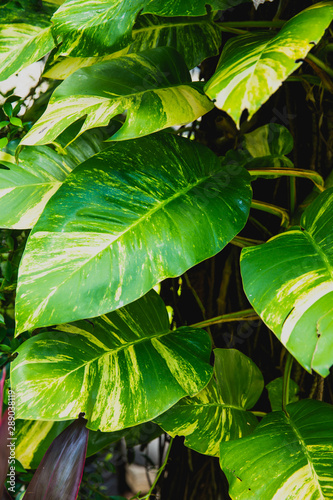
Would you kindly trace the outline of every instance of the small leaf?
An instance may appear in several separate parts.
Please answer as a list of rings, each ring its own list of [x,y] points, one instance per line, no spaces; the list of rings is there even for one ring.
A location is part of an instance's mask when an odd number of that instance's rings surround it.
[[[10,123],[15,126],[22,127],[23,125],[21,119],[15,116],[12,116],[10,119]]]
[[[11,261],[5,261],[1,262],[0,266],[2,275],[9,283],[11,281],[12,273],[12,266],[10,262]]]
[[[88,439],[88,430],[85,426],[85,420],[81,418],[75,421],[60,434],[53,442],[47,451],[44,457],[26,490],[23,500],[39,500],[43,499],[54,500],[60,499],[75,500],[77,496],[82,477]]]
[[[5,344],[0,344],[0,351],[3,352],[8,353],[12,352],[12,348],[9,346]]]
[[[1,129],[9,125],[10,122],[6,121],[0,121],[0,129]],[[4,147],[2,146],[0,146],[0,147]]]
[[[1,149],[7,146],[8,142],[8,141],[7,137],[4,137],[0,138],[0,149]]]
[[[7,102],[5,102],[3,106],[3,109],[5,113],[8,117],[12,117],[13,111],[11,103]]]
[[[5,322],[4,317],[1,313],[0,316],[0,324],[6,325],[5,324]],[[4,298],[1,298],[4,296],[0,297],[1,300],[4,300]]]

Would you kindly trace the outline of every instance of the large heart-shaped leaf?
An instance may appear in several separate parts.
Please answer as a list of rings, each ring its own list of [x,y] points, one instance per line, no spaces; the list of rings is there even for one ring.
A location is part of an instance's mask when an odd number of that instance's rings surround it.
[[[67,56],[80,57],[100,56],[117,51],[129,45],[132,41],[132,31],[136,18],[140,11],[161,16],[203,16],[207,14],[206,6],[210,5],[215,10],[223,10],[243,2],[245,0],[186,0],[172,0],[167,2],[159,0],[133,0],[129,1],[109,0],[91,0],[84,2],[80,0],[66,0],[53,17],[55,35],[63,37],[62,54]]]
[[[222,169],[219,160],[207,147],[170,134],[159,134],[126,143],[117,143],[78,166],[48,203],[46,208],[30,236],[20,267],[16,306],[17,331],[21,332],[38,325],[46,326],[99,315],[120,307],[140,297],[163,279],[180,275],[190,267],[220,251],[242,228],[247,220],[251,198],[250,175],[240,167]]]
[[[12,6],[9,2],[9,6],[1,6],[0,19],[0,81],[7,79],[13,74],[17,72],[46,55],[54,46],[54,41],[51,33],[49,17],[51,13],[50,8],[45,8],[35,12],[27,6],[21,9],[18,5]]]
[[[288,21],[277,35],[268,32],[246,34],[233,39],[225,46],[216,72],[206,85],[205,90],[209,97],[216,100],[216,106],[229,114],[239,126],[242,111],[247,110],[250,118],[260,107],[279,87],[286,78],[301,65],[301,61],[316,43],[320,40],[333,18],[333,2],[320,2],[310,7]]]
[[[234,441],[221,443],[220,452],[221,466],[228,479],[230,487],[229,493],[232,499],[242,500],[259,499],[271,500],[286,499],[294,500],[327,499],[333,498],[332,481],[331,473],[333,466],[333,406],[314,400],[304,400],[287,406],[288,415],[281,411],[275,411],[264,418],[253,434],[242,439]]]
[[[93,430],[114,431],[151,420],[169,408],[185,395],[193,395],[202,390],[211,378],[212,368],[209,364],[211,344],[207,331],[183,328],[171,332],[166,309],[161,298],[152,290],[145,296],[121,309],[102,317],[58,327],[59,332],[46,332],[32,338],[22,344],[18,350],[18,357],[13,361],[11,373],[12,386],[16,396],[18,418],[31,419],[64,420],[76,417],[80,412],[84,412],[88,422],[87,426]]]
[[[53,141],[68,125],[83,117],[87,117],[80,132],[95,127],[107,125],[112,117],[128,110],[127,119],[123,127],[113,135],[112,140],[122,140],[142,136],[175,125],[180,125],[191,122],[212,109],[213,105],[202,92],[200,84],[191,83],[190,75],[182,58],[175,50],[167,47],[162,47],[143,52],[139,54],[127,55],[116,59],[79,70],[65,80],[55,91],[45,112],[24,138],[21,144],[45,144]]]
[[[245,292],[252,306],[268,326],[304,368],[309,371],[314,370],[323,376],[328,375],[330,367],[333,363],[333,202],[333,187],[320,194],[304,213],[300,223],[301,227],[290,230],[271,239],[264,245],[243,249],[241,256],[241,269]]]
[[[220,442],[240,438],[251,433],[257,424],[257,420],[255,416],[246,410],[254,405],[260,396],[264,386],[263,378],[259,369],[247,356],[234,349],[214,349],[215,361],[214,369],[215,377],[206,388],[193,398],[188,397],[183,399],[164,414],[158,417],[156,421],[162,428],[172,436],[178,435],[185,436],[185,445],[201,453],[219,456]]]
[[[166,18],[153,15],[142,15],[138,17],[132,32],[132,43],[119,51],[99,57],[65,57],[61,56],[56,52],[53,56],[48,59],[44,75],[46,78],[64,79],[82,67],[86,67],[131,53],[138,53],[150,49],[165,46],[173,47],[182,55],[188,68],[193,68],[208,57],[218,54],[221,41],[221,31],[217,24],[213,23],[209,16],[197,17]]]
[[[64,151],[59,153],[46,146],[33,147],[25,148],[20,154],[18,164],[0,161],[7,169],[0,168],[0,226],[4,228],[21,229],[27,229],[34,226],[48,201],[64,182],[68,175],[76,166],[102,149],[104,137],[102,131],[90,131],[78,138]],[[68,142],[69,138],[67,132],[58,142],[60,147]]]
[[[129,48],[129,52],[138,53],[145,50],[161,46],[167,46],[172,47],[178,51],[184,58],[186,65],[190,70],[207,58],[218,54],[221,43],[221,31],[217,24],[213,23],[209,16],[201,17],[187,17],[167,18],[154,15],[145,15],[138,18],[133,30],[133,41]]]

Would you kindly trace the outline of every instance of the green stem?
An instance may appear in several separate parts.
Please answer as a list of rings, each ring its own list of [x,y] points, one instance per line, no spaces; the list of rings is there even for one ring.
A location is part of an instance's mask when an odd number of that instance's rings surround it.
[[[284,227],[288,227],[289,223],[290,223],[289,216],[286,210],[282,208],[268,203],[255,200],[252,200],[251,204],[251,208],[257,209],[277,216],[282,219],[281,220],[281,225]]]
[[[267,415],[267,413],[266,412],[256,411],[249,411],[254,415],[259,417],[263,417]]]
[[[307,170],[287,168],[266,169],[262,168],[263,169],[247,169],[251,176],[271,176],[273,177],[278,176],[282,176],[297,177],[306,178],[312,181],[318,189],[318,190],[322,192],[325,190],[323,178],[316,172],[311,170]]]
[[[290,190],[289,195],[290,193],[290,211],[291,215],[293,215],[295,211],[296,207],[296,181],[295,177],[291,177],[289,181],[290,181],[289,186]]]
[[[237,236],[230,241],[230,243],[238,247],[242,248],[254,246],[259,245],[265,243],[263,240],[256,240],[254,239]]]
[[[283,377],[283,383],[282,404],[282,408],[286,415],[288,416],[288,412],[287,412],[286,408],[289,402],[289,392],[290,378],[293,361],[293,357],[288,351]]]
[[[163,463],[157,474],[155,479],[148,493],[144,496],[139,499],[140,500],[145,500],[149,499],[153,492],[161,475],[163,472],[167,464],[172,445],[173,441],[174,438],[171,438],[169,445],[164,462]]]
[[[221,323],[231,322],[236,321],[244,321],[252,319],[258,319],[258,315],[255,312],[253,308],[226,314],[219,316],[194,324],[190,325],[191,327],[198,328],[204,328],[210,325]]]
[[[240,28],[238,29],[247,28],[280,28],[287,22],[282,20],[278,20],[276,21],[242,21],[236,22],[238,21],[232,22],[217,22],[218,26],[224,28]]]
[[[306,57],[308,59],[314,63],[320,68],[326,72],[327,74],[328,75],[333,78],[333,69],[331,68],[325,63],[320,59],[315,56],[311,53],[308,53]]]

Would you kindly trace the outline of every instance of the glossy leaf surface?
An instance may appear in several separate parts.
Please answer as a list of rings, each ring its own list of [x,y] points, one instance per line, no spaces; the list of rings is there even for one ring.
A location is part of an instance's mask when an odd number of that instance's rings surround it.
[[[122,56],[131,53],[138,53],[149,49],[166,46],[175,48],[183,57],[188,68],[192,69],[207,58],[218,54],[221,41],[221,31],[217,24],[213,23],[209,16],[198,17],[167,18],[148,14],[139,16],[132,31],[132,40],[130,44],[119,51],[99,57],[64,57],[56,53],[48,59],[44,75],[49,78],[64,79],[79,69]]]
[[[234,349],[214,349],[215,361],[214,370],[215,376],[206,388],[193,398],[188,397],[183,399],[164,414],[155,420],[166,432],[172,436],[180,435],[185,437],[185,445],[201,453],[210,455],[219,456],[219,450],[220,442],[240,438],[251,433],[257,424],[257,420],[255,416],[246,410],[252,407],[259,398],[264,386],[263,378],[259,369],[247,356]]]
[[[99,315],[118,308],[140,297],[163,279],[180,275],[190,267],[220,251],[243,227],[247,219],[251,198],[250,176],[242,167],[235,170],[221,168],[219,160],[208,148],[170,134],[159,134],[133,141],[117,143],[78,166],[50,201],[30,236],[20,267],[16,308],[17,332],[41,325],[46,326]]]
[[[139,12],[171,17],[180,16],[203,16],[207,14],[206,5],[210,5],[215,10],[226,9],[245,0],[236,0],[231,2],[227,0],[197,0],[193,1],[173,0],[168,2],[157,0],[133,0],[129,1],[109,0],[90,0],[83,2],[79,0],[66,0],[53,17],[55,34],[62,36],[64,40],[62,48],[63,55],[78,57],[101,56],[121,49],[129,45],[132,40],[131,32]],[[79,37],[80,43],[76,43]]]
[[[18,417],[26,419],[41,419],[68,420],[83,412],[88,420],[87,427],[93,430],[115,431],[150,420],[165,411],[186,395],[194,395],[205,387],[212,376],[212,368],[209,364],[211,344],[208,334],[202,330],[187,328],[170,331],[168,317],[163,300],[152,290],[149,294],[121,309],[90,321],[83,321],[58,327],[58,332],[41,333],[25,342],[18,350],[18,356],[12,364],[11,379],[16,395]]]
[[[21,229],[27,229],[34,226],[48,201],[59,188],[73,169],[79,164],[102,149],[103,145],[103,134],[98,131],[90,131],[81,136],[65,150],[61,150],[61,145],[66,145],[70,136],[66,133],[58,142],[60,147],[59,152],[45,146],[24,148],[19,157],[19,163],[1,162],[7,169],[0,169],[0,226],[4,228]]]
[[[185,17],[167,18],[154,15],[140,15],[133,29],[133,40],[129,48],[129,53],[134,52],[138,53],[144,50],[162,46],[174,47],[184,58],[186,65],[190,70],[207,58],[218,54],[221,43],[221,32],[217,24],[213,23],[208,16],[202,17]]]
[[[11,5],[9,1],[9,5],[1,6],[0,19],[0,81],[7,79],[12,75],[46,55],[54,46],[54,41],[51,33],[49,17],[51,13],[49,8],[44,8],[44,11],[34,12],[29,7],[22,9],[17,5]]]
[[[221,466],[227,477],[230,487],[229,493],[232,499],[243,500],[257,499],[274,500],[284,499],[297,500],[321,500],[333,498],[331,471],[333,467],[333,406],[314,400],[304,400],[287,406],[288,416],[282,411],[277,411],[265,416],[252,435],[236,441],[221,443]]]
[[[22,144],[45,144],[51,142],[68,126],[79,119],[86,116],[81,132],[90,128],[107,125],[112,117],[128,110],[127,119],[123,127],[112,136],[112,140],[120,140],[143,136],[174,125],[180,125],[193,121],[212,109],[213,105],[202,92],[200,84],[192,84],[189,72],[181,56],[172,48],[162,47],[137,54],[129,55],[79,70],[69,77],[56,89],[44,114],[23,139]]]
[[[333,2],[320,2],[301,12],[285,24],[279,33],[275,35],[269,32],[248,34],[239,36],[226,44],[216,71],[205,87],[205,91],[210,98],[216,100],[215,105],[229,114],[239,127],[241,115],[244,110],[248,110],[249,120],[260,107],[280,86],[285,79],[300,66],[301,61],[320,39],[333,19]]]
[[[251,304],[263,320],[304,368],[309,371],[313,370],[323,376],[328,375],[329,369],[333,363],[333,263],[333,189],[331,188],[320,194],[304,213],[301,219],[301,227],[292,229],[269,240],[266,244],[244,249],[241,255],[241,270],[245,292]]]

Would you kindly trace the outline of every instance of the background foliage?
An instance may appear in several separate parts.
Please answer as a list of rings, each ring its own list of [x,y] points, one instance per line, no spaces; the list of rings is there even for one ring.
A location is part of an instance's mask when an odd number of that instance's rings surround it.
[[[16,401],[16,483],[12,498],[113,498],[105,485],[107,472],[118,472],[118,494],[125,495],[129,488],[124,477],[124,464],[132,461],[135,444],[144,447],[156,437],[160,442],[159,472],[148,493],[132,491],[133,498],[189,499],[295,499],[332,498],[333,399],[332,382],[333,348],[333,320],[332,45],[333,2],[241,0],[180,1],[51,0],[1,1],[0,20],[0,81],[41,59],[44,72],[27,100],[10,91],[3,94],[0,123],[0,341],[4,411],[0,420],[1,445],[7,437],[10,387]],[[3,453],[0,470],[2,486],[6,479],[7,455]]]

